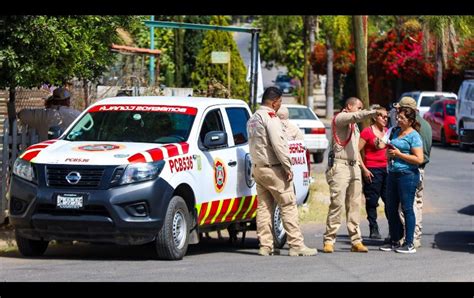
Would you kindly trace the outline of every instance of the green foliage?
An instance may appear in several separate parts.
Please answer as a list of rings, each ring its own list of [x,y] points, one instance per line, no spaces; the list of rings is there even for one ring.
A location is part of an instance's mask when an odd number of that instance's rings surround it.
[[[349,48],[351,41],[351,20],[349,16],[331,16],[327,15],[325,16],[321,16],[321,28],[325,33],[326,38],[330,38],[333,48],[338,49],[345,49]]]
[[[202,42],[205,31],[199,30],[183,30],[160,28],[155,28],[154,32],[155,36],[155,48],[161,50],[160,61],[160,81],[169,86],[176,86],[177,82],[176,79],[179,75],[181,82],[180,86],[187,87],[192,87],[192,82],[191,75],[195,67],[197,55],[202,46]],[[131,31],[139,47],[150,48],[150,28],[144,25],[143,21],[151,19],[148,16],[140,16],[142,23]],[[160,15],[155,17],[156,21],[177,21],[189,23],[204,24],[209,24],[211,16],[199,16],[195,15],[189,16],[170,16]],[[181,52],[182,58],[182,68],[178,71],[182,74],[177,75],[177,64],[176,58],[181,56],[176,52]],[[177,31],[184,35],[184,39],[175,39]],[[147,57],[146,64],[150,63]],[[178,41],[184,40],[183,43]]]
[[[47,83],[59,85],[75,77],[82,79],[93,80],[99,77],[113,61],[114,56],[110,51],[111,43],[119,43],[120,39],[116,31],[118,27],[128,28],[136,21],[134,17],[122,16],[1,16],[0,21],[0,88],[13,87],[32,87]]]
[[[266,62],[266,67],[271,68],[274,64],[287,66],[289,75],[301,79],[303,78],[304,68],[303,37],[303,21],[301,16],[259,16],[254,25],[262,29],[260,39],[259,45],[261,60]]]
[[[160,76],[159,81],[168,86],[173,86],[174,84],[175,73],[174,52],[174,33],[172,29],[160,28],[155,28],[154,33],[155,49],[161,50],[161,54],[159,58],[160,72]],[[138,47],[147,48],[151,48],[150,39],[150,29],[143,22],[150,19],[149,16],[139,16],[140,22],[135,27],[130,30]],[[167,17],[166,17],[157,16],[156,20],[170,21]],[[149,57],[144,61],[149,65]],[[156,59],[154,63],[159,63]]]
[[[211,51],[231,51],[231,98],[247,99],[249,95],[249,88],[246,79],[246,69],[231,33],[227,32],[210,30],[205,32],[203,41],[203,45],[198,54],[196,60],[196,65],[192,75],[193,88],[202,91],[208,90],[208,86],[213,78],[225,86],[227,86],[227,64],[211,64]],[[221,16],[213,16],[211,19],[211,25],[228,26],[228,18]]]
[[[192,86],[192,80],[191,75],[194,69],[195,69],[197,56],[202,47],[205,31],[201,30],[185,30],[184,37],[183,62],[183,86]],[[209,24],[211,20],[211,16],[185,16],[185,22],[189,23],[200,24]]]

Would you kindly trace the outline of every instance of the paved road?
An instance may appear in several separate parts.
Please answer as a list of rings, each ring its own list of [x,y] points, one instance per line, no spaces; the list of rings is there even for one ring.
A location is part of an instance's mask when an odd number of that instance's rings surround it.
[[[289,257],[287,248],[283,249],[283,256],[261,257],[257,255],[257,240],[254,233],[250,233],[244,245],[229,245],[226,239],[205,239],[201,244],[191,246],[188,254],[184,260],[174,262],[153,260],[153,250],[150,246],[131,247],[83,244],[70,246],[64,245],[49,248],[43,258],[22,258],[17,252],[3,253],[0,257],[0,281],[270,281],[463,281],[474,282],[474,203],[472,198],[474,177],[474,152],[468,153],[460,152],[455,148],[447,149],[435,146],[432,153],[432,161],[426,171],[426,212],[424,216],[424,231],[423,246],[415,255],[404,255],[377,251],[380,242],[365,240],[371,251],[367,254],[359,254],[351,253],[347,233],[344,227],[340,230],[334,255],[320,253],[314,257]],[[303,226],[307,244],[322,249],[323,225],[307,224]],[[364,237],[368,234],[368,223],[364,219],[361,227]],[[382,219],[382,233],[387,234],[387,226]],[[312,168],[319,172],[323,170],[322,164]]]
[[[234,33],[234,39],[236,43],[239,50],[241,56],[247,68],[249,67],[251,55],[250,57],[250,49],[251,35],[247,33]],[[288,69],[284,66],[274,67],[270,69],[265,68],[265,63],[262,63],[261,68],[262,66],[262,74],[263,84],[264,88],[274,85],[275,84],[271,81],[275,79],[279,72],[286,73]]]

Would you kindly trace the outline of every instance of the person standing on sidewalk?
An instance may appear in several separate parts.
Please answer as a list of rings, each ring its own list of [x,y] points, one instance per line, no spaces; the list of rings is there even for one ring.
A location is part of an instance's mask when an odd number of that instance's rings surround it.
[[[362,188],[360,162],[359,163],[360,155],[358,148],[360,135],[357,123],[375,115],[379,106],[373,106],[374,110],[362,110],[363,104],[359,98],[351,97],[346,100],[344,109],[332,121],[332,131],[331,148],[328,159],[328,168],[326,171],[326,178],[330,188],[330,203],[324,236],[324,246],[323,250],[326,254],[334,252],[334,244],[336,240],[336,234],[341,225],[341,219],[342,207],[345,202],[347,221],[347,228],[352,245],[351,252],[368,252],[368,248],[363,245],[359,224],[360,224],[360,209]]]
[[[306,246],[298,221],[298,213],[293,184],[293,176],[287,137],[283,129],[281,121],[276,115],[282,101],[282,93],[277,87],[269,87],[264,91],[261,106],[248,121],[247,128],[249,139],[250,154],[253,166],[253,176],[256,182],[258,201],[256,223],[260,249],[259,254],[263,256],[267,256],[280,253],[274,247],[274,237],[272,231],[272,216],[276,202],[281,210],[281,217],[287,236],[290,256],[311,256],[317,254],[317,250]]]
[[[67,129],[70,124],[81,114],[81,112],[70,107],[71,105],[71,93],[66,88],[60,87],[54,90],[52,95],[45,100],[45,108],[41,109],[23,109],[17,114],[22,124],[25,124],[32,128],[36,129],[38,133],[38,141],[49,140],[48,133],[49,129],[54,126],[59,126],[63,132]]]
[[[277,114],[281,121],[285,132],[288,137],[288,141],[299,140],[304,140],[304,138],[303,134],[299,128],[294,124],[289,121],[289,111],[287,107],[283,106],[281,106],[278,111]]]
[[[432,144],[432,130],[430,124],[426,120],[421,117],[417,108],[415,99],[411,97],[403,97],[398,104],[394,104],[397,111],[402,107],[407,107],[416,111],[416,119],[420,124],[420,128],[419,132],[423,145],[423,163],[419,167],[420,180],[416,189],[414,207],[416,222],[414,236],[414,244],[415,248],[421,247],[422,225],[422,211],[423,205],[424,183],[425,166],[429,163]],[[403,225],[405,224],[403,212],[400,212],[400,217]]]
[[[387,131],[387,112],[385,108],[379,108],[375,117],[371,118],[371,125],[362,130],[359,143],[359,149],[364,156],[361,164],[363,180],[363,192],[365,197],[367,217],[369,224],[370,234],[369,238],[374,239],[382,239],[377,222],[377,210],[379,198],[381,198],[385,205],[386,200],[387,164],[386,148],[378,149],[377,146],[378,140],[382,139]]]
[[[387,209],[391,242],[379,248],[383,251],[389,251],[394,250],[400,253],[415,253],[414,240],[414,233],[416,223],[414,209],[414,204],[416,188],[419,183],[419,171],[418,167],[423,163],[423,146],[421,138],[418,132],[420,128],[420,123],[416,121],[416,110],[406,107],[401,107],[397,115],[398,126],[394,131],[387,149],[389,160],[387,187]],[[400,204],[403,212],[405,223],[404,229],[400,217],[399,210]],[[401,247],[399,242],[403,237],[405,233],[405,241]]]

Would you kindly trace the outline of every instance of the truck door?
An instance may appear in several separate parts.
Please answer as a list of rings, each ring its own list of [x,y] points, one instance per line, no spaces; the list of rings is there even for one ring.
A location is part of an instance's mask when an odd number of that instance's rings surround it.
[[[202,176],[199,187],[196,193],[196,200],[198,211],[198,224],[202,226],[224,222],[232,221],[233,216],[231,203],[235,203],[237,184],[237,161],[234,153],[235,149],[229,144],[232,136],[226,129],[223,118],[223,111],[219,108],[211,108],[204,113],[199,134],[198,146],[200,153],[198,159],[198,169],[201,167]],[[208,148],[204,147],[204,139],[206,134],[211,131],[221,131],[227,133],[227,143],[218,148]]]
[[[247,122],[250,117],[250,113],[245,107],[239,106],[227,107],[225,109],[227,119],[224,119],[228,127],[230,144],[234,147],[233,157],[237,161],[236,192],[239,197],[252,195],[251,194],[256,192],[255,183],[250,174],[251,170],[249,160],[249,149],[247,129]]]

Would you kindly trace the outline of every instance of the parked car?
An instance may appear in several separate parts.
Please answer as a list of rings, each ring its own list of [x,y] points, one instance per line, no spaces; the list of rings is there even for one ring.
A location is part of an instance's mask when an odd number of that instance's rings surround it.
[[[474,146],[474,79],[464,80],[458,92],[459,99],[458,104],[456,110],[456,115],[457,123],[456,125],[459,138],[459,148],[464,151],[468,151],[470,146]]]
[[[279,88],[283,93],[287,94],[291,94],[294,90],[296,87],[291,77],[287,75],[279,74],[273,82],[275,83],[275,86]]]
[[[312,155],[315,163],[321,163],[324,157],[324,153],[328,146],[329,141],[326,136],[326,132],[324,124],[322,122],[312,110],[306,106],[293,104],[284,105],[289,109],[289,120],[301,129],[301,130],[304,135],[304,141],[308,150]]]
[[[429,110],[431,105],[436,101],[444,98],[451,99],[457,99],[457,95],[455,93],[447,92],[423,91],[412,91],[410,92],[406,92],[401,95],[397,100],[392,103],[392,105],[399,102],[402,98],[407,96],[413,98],[417,103],[417,107],[421,117],[423,117],[425,113]],[[389,127],[397,126],[396,120],[394,116],[397,113],[393,107],[389,112]]]
[[[432,140],[441,142],[444,147],[450,144],[458,144],[458,136],[456,132],[456,120],[455,113],[456,105],[457,101],[452,99],[446,99],[446,98],[434,102],[431,106],[428,112],[425,113],[423,117],[430,125],[432,129]]]

